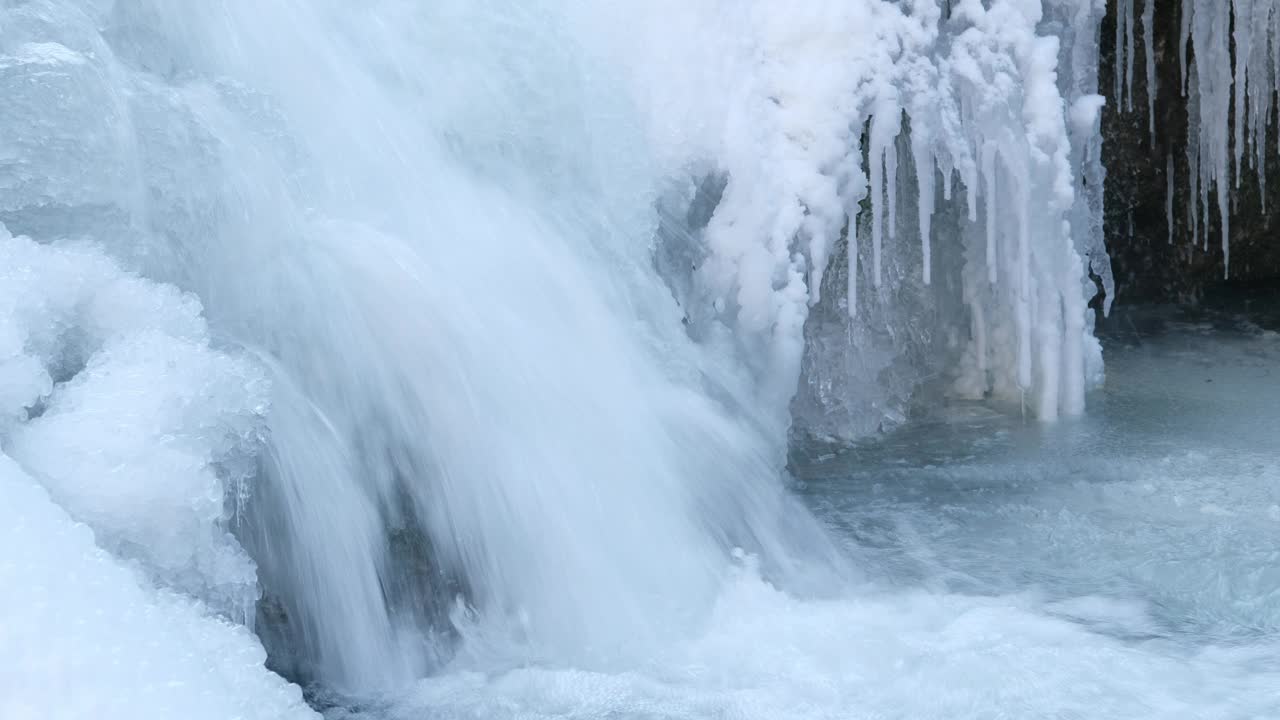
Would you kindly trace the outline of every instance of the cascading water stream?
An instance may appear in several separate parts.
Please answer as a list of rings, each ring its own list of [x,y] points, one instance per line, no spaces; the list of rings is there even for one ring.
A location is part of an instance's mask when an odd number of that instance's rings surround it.
[[[542,162],[521,155],[548,149],[471,130],[454,137],[424,122],[463,102],[523,113],[535,133],[581,123],[584,112],[604,112],[610,93],[575,100],[574,57],[559,57],[555,14],[532,6],[517,12],[547,16],[538,36],[504,36],[497,11],[446,5],[391,25],[387,14],[414,8],[390,2],[368,18],[352,19],[340,3],[283,3],[273,7],[234,2],[193,9],[156,4],[141,11],[161,48],[183,48],[180,95],[208,92],[208,78],[260,92],[288,135],[287,148],[225,102],[190,105],[197,125],[212,134],[229,177],[214,179],[221,214],[172,278],[198,291],[219,330],[272,358],[277,394],[268,421],[270,451],[261,482],[274,501],[263,503],[249,547],[258,556],[267,592],[279,594],[314,678],[341,689],[366,690],[401,685],[431,669],[438,642],[388,595],[400,572],[388,550],[390,531],[425,529],[434,580],[459,576],[486,629],[539,654],[608,664],[678,633],[706,607],[736,545],[778,564],[797,543],[809,553],[824,543],[816,527],[797,537],[795,529],[810,524],[778,485],[781,431],[747,411],[742,390],[717,377],[679,325],[679,310],[648,267],[644,224],[634,224],[652,198],[642,155],[610,168],[609,178],[578,178],[600,154],[567,148]],[[495,26],[492,36],[538,58],[548,84],[472,86],[461,100],[413,68],[440,65],[432,26],[452,13]],[[630,125],[621,122],[601,143],[639,147]],[[731,408],[708,398],[708,390],[737,399]],[[454,605],[445,583],[435,604]]]

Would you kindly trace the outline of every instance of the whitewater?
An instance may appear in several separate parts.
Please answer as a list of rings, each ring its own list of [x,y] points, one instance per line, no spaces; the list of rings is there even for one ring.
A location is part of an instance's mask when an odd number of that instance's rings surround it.
[[[1280,714],[1275,423],[1280,346],[1274,317],[1236,310],[1207,318],[1159,317],[1131,333],[1096,333],[1091,298],[1116,296],[1103,236],[1101,108],[1133,99],[1133,22],[1150,22],[1152,4],[1121,3],[1114,99],[1097,85],[1103,3],[1086,0],[722,2],[542,0],[212,0],[13,0],[0,5],[0,663],[0,718],[997,718],[1262,718]],[[1238,0],[1229,43],[1227,3],[1185,0],[1183,92],[1193,110],[1193,195],[1185,210],[1207,243],[1213,206],[1225,250],[1230,189],[1254,166],[1261,182],[1280,71],[1280,5]]]

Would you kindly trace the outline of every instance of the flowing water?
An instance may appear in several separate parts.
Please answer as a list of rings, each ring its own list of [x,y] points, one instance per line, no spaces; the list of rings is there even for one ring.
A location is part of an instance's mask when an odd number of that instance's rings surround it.
[[[334,717],[709,718],[1266,718],[1280,712],[1280,447],[1276,440],[1280,387],[1280,330],[1274,296],[1249,318],[1235,313],[1148,311],[1113,316],[1107,331],[1108,383],[1091,397],[1089,417],[1045,427],[977,404],[953,406],[876,441],[850,446],[807,445],[792,456],[799,492],[865,574],[834,597],[805,599],[762,580],[751,557],[744,557],[721,591],[713,611],[693,634],[624,672],[602,672],[543,662],[504,667],[466,659],[396,699],[330,711]]]

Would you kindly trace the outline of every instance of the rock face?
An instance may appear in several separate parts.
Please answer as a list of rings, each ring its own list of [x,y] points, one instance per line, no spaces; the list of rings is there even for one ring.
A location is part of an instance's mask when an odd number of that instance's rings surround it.
[[[1102,120],[1105,163],[1107,167],[1105,226],[1117,289],[1115,298],[1122,303],[1198,302],[1207,291],[1223,284],[1246,284],[1280,277],[1280,160],[1276,139],[1280,124],[1273,116],[1267,137],[1266,190],[1261,189],[1254,169],[1247,167],[1232,200],[1229,280],[1225,280],[1221,230],[1216,210],[1210,212],[1207,244],[1201,223],[1201,242],[1193,241],[1191,214],[1193,206],[1188,157],[1188,100],[1182,95],[1179,44],[1182,2],[1154,1],[1153,31],[1156,89],[1153,138],[1149,126],[1146,56],[1142,49],[1146,30],[1140,16],[1144,0],[1138,0],[1134,21],[1135,47],[1132,108],[1115,97],[1116,9],[1120,2],[1108,0],[1108,14],[1101,31],[1102,57],[1099,88],[1109,96]],[[1168,221],[1169,169],[1172,173],[1172,229]]]

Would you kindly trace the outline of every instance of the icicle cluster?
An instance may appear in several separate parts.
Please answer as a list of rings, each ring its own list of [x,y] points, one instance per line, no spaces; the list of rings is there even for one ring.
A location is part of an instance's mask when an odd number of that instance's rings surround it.
[[[1230,215],[1232,199],[1248,169],[1255,171],[1265,210],[1265,160],[1269,147],[1268,133],[1280,84],[1280,2],[1273,0],[1181,0],[1178,51],[1181,73],[1181,94],[1187,101],[1189,132],[1187,148],[1191,197],[1186,209],[1194,243],[1208,245],[1211,210],[1216,210],[1220,224],[1225,276],[1230,276]],[[1132,111],[1134,0],[1118,0],[1114,98],[1126,98],[1123,108]],[[1153,13],[1155,0],[1143,0],[1142,22],[1146,72],[1149,126],[1154,140],[1154,103],[1159,91],[1155,77]],[[1173,216],[1172,179],[1166,206],[1170,228]],[[1172,178],[1172,157],[1168,164]],[[1280,150],[1280,131],[1276,147]]]
[[[1044,419],[1082,411],[1087,370],[1099,356],[1087,327],[1086,299],[1093,294],[1082,255],[1110,285],[1109,264],[1102,246],[1098,121],[1101,98],[1096,94],[1097,34],[1101,10],[1087,0],[1048,3],[1048,14],[1038,0],[961,0],[955,3],[863,1],[798,8],[756,3],[741,34],[750,39],[751,82],[731,95],[728,124],[714,159],[729,180],[705,233],[706,256],[694,274],[706,315],[689,310],[694,323],[727,325],[759,377],[769,399],[785,407],[801,370],[806,316],[821,298],[822,278],[848,238],[846,310],[856,324],[861,300],[878,291],[885,274],[886,247],[905,231],[916,231],[922,257],[918,279],[928,286],[940,272],[959,279],[968,321],[954,391],[965,397],[995,396],[1014,401]],[[961,243],[967,249],[963,268],[939,265],[933,256],[936,243]],[[962,226],[935,238],[935,216],[945,208]],[[900,217],[899,191],[910,187],[914,217]],[[1080,48],[1062,41],[1073,33],[1081,36]],[[1060,55],[1067,59],[1069,71],[1059,78]]]

